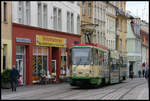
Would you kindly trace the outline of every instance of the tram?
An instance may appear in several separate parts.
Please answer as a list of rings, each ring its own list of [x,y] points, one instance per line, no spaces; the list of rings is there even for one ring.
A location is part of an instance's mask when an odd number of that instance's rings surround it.
[[[123,80],[125,80],[124,73],[123,71],[125,70],[123,66],[122,68],[124,69],[120,69],[121,67],[119,58],[119,54],[118,52],[113,50],[109,50],[105,47],[101,45],[95,44],[76,44],[78,45],[74,45],[70,50],[71,54],[70,67],[70,77],[69,81],[70,85],[75,86],[82,86],[89,85],[94,86],[103,85],[107,84],[118,83]],[[120,76],[121,73],[121,78]]]

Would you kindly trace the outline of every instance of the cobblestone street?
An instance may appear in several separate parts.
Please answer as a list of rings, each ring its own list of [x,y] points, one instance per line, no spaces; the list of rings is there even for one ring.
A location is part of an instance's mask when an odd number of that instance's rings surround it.
[[[46,99],[84,99],[96,99],[100,100],[109,99],[115,100],[124,99],[128,100],[131,99],[137,99],[148,100],[149,98],[149,94],[147,80],[146,82],[145,78],[135,78],[132,80],[129,79],[119,84],[116,84],[102,87],[94,88],[83,88],[73,87],[71,86],[67,83],[54,84],[44,85],[25,86],[22,86],[18,87],[16,92],[12,92],[11,89],[1,89],[1,96],[2,100],[6,99],[10,100],[11,99],[33,99],[39,100]]]

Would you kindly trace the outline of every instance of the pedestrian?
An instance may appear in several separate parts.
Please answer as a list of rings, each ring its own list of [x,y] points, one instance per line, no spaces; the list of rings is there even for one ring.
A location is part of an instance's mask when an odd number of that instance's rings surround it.
[[[14,64],[10,72],[11,84],[12,91],[16,91],[16,89],[18,85],[18,80],[16,79],[19,79],[19,71],[17,70],[15,65]]]
[[[141,76],[141,70],[138,71],[139,77],[140,79]]]
[[[149,86],[149,69],[147,69],[145,73],[145,77],[148,81],[148,88]]]
[[[134,72],[132,71],[131,71],[131,78],[132,80],[134,76]]]
[[[145,73],[145,69],[144,68],[142,72],[143,76],[144,78]]]

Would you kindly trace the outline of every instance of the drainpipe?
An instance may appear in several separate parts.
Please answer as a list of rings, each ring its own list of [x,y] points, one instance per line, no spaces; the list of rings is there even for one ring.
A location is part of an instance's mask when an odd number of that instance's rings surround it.
[[[117,50],[117,7],[116,9],[116,17],[115,21],[116,19],[115,24],[115,29],[116,39],[115,37],[116,41],[115,50]]]

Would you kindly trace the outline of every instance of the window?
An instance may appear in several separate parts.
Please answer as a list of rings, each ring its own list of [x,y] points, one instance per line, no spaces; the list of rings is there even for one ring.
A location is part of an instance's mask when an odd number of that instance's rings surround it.
[[[122,20],[120,18],[120,31],[122,31]]]
[[[67,12],[67,32],[70,32],[70,14],[71,13]]]
[[[72,51],[72,64],[77,65],[89,65],[90,63],[90,59],[91,61],[90,57],[91,53],[91,48],[73,48]],[[97,54],[92,54],[95,55]]]
[[[57,30],[57,9],[55,8],[53,8],[53,24],[54,30]]]
[[[77,3],[78,4],[76,5],[80,7],[80,1],[78,1]]]
[[[30,2],[28,0],[26,3],[26,24],[29,25],[30,23]]]
[[[73,34],[74,30],[74,20],[73,13],[71,13],[71,31]]]
[[[80,16],[78,14],[77,19],[77,33],[80,34]]]
[[[93,49],[93,61],[94,65],[98,65],[98,50],[97,49]]]
[[[8,3],[4,2],[4,22],[7,22],[7,4]]]
[[[7,46],[8,45],[4,44],[3,53],[3,69],[4,71],[7,67],[7,58],[6,60],[7,56],[6,58],[7,54]]]
[[[61,31],[62,29],[62,13],[61,9],[54,7],[53,10],[53,24],[54,30],[56,30]]]
[[[88,17],[91,17],[91,3],[89,3],[88,6]]]
[[[120,46],[119,44],[120,48],[120,51],[122,51],[122,39],[120,39]]]
[[[103,51],[99,51],[98,59],[99,61],[99,65],[104,65],[104,52]]]
[[[104,66],[107,66],[108,64],[108,53],[104,52]]]
[[[44,47],[33,47],[33,62],[32,66],[33,70],[32,76],[35,77],[39,77],[41,73],[42,74],[47,74],[48,63],[47,59],[48,61],[48,49]]]
[[[24,13],[23,2],[21,1],[19,1],[18,8],[18,22],[21,24],[25,23],[24,22]]]
[[[82,4],[82,15],[85,15],[86,6],[84,1]]]
[[[58,29],[60,32],[62,28],[62,24],[61,15],[61,9],[58,9]]]
[[[43,19],[44,23],[43,21],[44,28],[47,28],[47,24],[48,20],[46,19],[48,19],[47,14],[47,7],[46,3],[43,7],[43,11],[44,9],[43,14]]]
[[[97,7],[96,9],[96,3],[95,5],[95,9],[94,7],[95,11],[94,14],[95,12],[95,19],[96,17],[96,13],[97,15],[96,11]]]
[[[120,0],[120,9],[123,10],[122,6],[122,2]]]
[[[38,26],[41,27],[42,27],[42,8],[41,3],[38,3]]]

